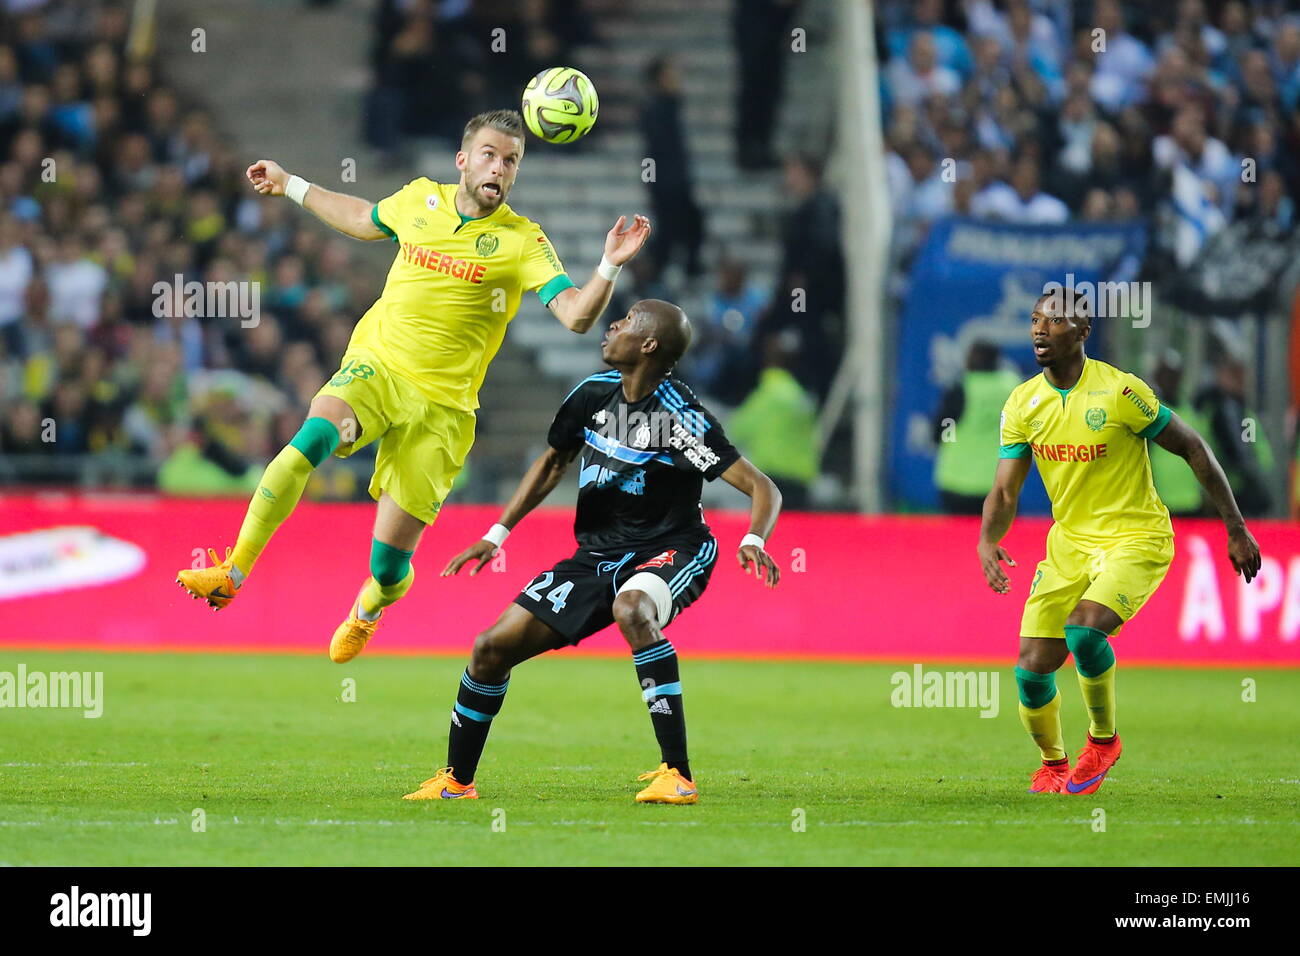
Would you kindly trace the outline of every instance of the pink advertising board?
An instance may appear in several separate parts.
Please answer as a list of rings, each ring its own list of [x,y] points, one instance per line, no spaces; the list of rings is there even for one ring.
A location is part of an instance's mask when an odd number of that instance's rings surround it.
[[[284,651],[322,654],[366,574],[373,506],[304,503],[273,540],[238,601],[217,614],[187,597],[172,580],[209,546],[232,544],[245,502],[177,500],[155,496],[40,494],[0,496],[0,646],[129,650]],[[707,517],[720,543],[718,564],[706,594],[667,629],[678,648],[691,655],[1001,662],[1014,658],[1021,607],[1050,522],[1040,518],[1019,520],[1004,544],[1016,560],[1012,594],[998,596],[986,587],[975,556],[976,519],[818,514],[784,514],[768,547],[784,570],[780,586],[769,592],[739,570],[734,550],[748,524],[743,512],[712,512]],[[1300,527],[1283,521],[1252,524],[1266,557],[1259,579],[1245,586],[1227,564],[1223,527],[1213,520],[1177,523],[1176,560],[1161,589],[1117,640],[1117,652],[1128,662],[1180,665],[1252,664],[1300,666]],[[417,582],[408,597],[392,610],[368,653],[466,653],[473,639],[534,575],[574,551],[569,509],[540,509],[518,527],[492,569],[445,579],[438,576],[447,559],[478,538],[500,513],[496,506],[449,506],[416,553]],[[577,653],[624,654],[619,634],[612,628],[584,642]]]

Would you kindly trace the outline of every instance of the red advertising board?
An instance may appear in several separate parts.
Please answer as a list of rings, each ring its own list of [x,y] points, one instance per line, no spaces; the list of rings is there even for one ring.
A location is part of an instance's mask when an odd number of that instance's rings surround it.
[[[233,543],[245,502],[176,500],[153,496],[27,494],[0,497],[0,645],[145,650],[293,651],[322,654],[367,573],[373,506],[304,503],[274,538],[235,604],[218,614],[193,601],[174,584],[176,569],[192,566],[208,547]],[[718,656],[805,656],[924,661],[1006,662],[1015,656],[1021,604],[1044,546],[1048,520],[1019,520],[1004,544],[1016,560],[1010,595],[995,595],[986,587],[975,556],[976,518],[784,514],[768,546],[784,572],[779,587],[770,592],[738,568],[734,550],[747,527],[746,514],[714,511],[708,519],[720,543],[719,561],[706,594],[669,627],[669,636],[686,654]],[[1134,663],[1202,665],[1249,663],[1300,667],[1300,526],[1283,521],[1252,524],[1265,555],[1262,574],[1249,586],[1227,564],[1224,530],[1216,521],[1177,522],[1177,557],[1164,585],[1115,642],[1121,659]],[[417,580],[410,594],[391,611],[367,653],[466,653],[472,641],[533,576],[574,551],[570,510],[543,508],[523,521],[496,562],[476,577],[439,578],[447,559],[480,537],[500,513],[496,506],[447,507],[416,553]],[[610,629],[584,642],[578,653],[624,653],[617,630]]]

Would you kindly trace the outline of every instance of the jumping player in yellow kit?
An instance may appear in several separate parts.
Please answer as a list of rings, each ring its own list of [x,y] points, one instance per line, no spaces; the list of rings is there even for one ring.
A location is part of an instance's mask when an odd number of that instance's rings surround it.
[[[357,323],[339,369],[313,400],[302,428],[267,468],[253,496],[234,548],[207,568],[179,571],[176,581],[192,595],[219,610],[235,599],[273,533],[294,509],[313,470],[332,454],[345,457],[375,440],[380,442],[369,493],[378,503],[368,577],[330,643],[330,658],[340,663],[355,657],[374,633],[383,610],[408,592],[414,577],[411,558],[425,527],[434,521],[473,443],[478,389],[525,292],[534,291],[564,326],[584,334],[607,307],[619,269],[641,249],[651,229],[647,218],[638,215],[627,227],[622,216],[606,236],[602,262],[585,286],[575,287],[539,225],[515,213],[506,203],[524,153],[523,120],[516,111],[502,110],[477,115],[468,122],[455,160],[460,182],[446,185],[420,177],[378,203],[324,189],[288,173],[272,160],[259,160],[246,170],[253,188],[263,196],[287,196],[342,233],[363,240],[391,239],[398,247],[381,296]]]
[[[1200,435],[1170,411],[1141,379],[1085,355],[1084,346],[1093,326],[1086,301],[1057,293],[1040,296],[1030,318],[1035,359],[1044,372],[1015,388],[1004,406],[996,483],[985,500],[978,552],[988,585],[1000,595],[1010,592],[1010,583],[1000,564],[1016,565],[999,543],[1009,530],[1031,461],[1036,461],[1051,501],[1054,523],[1048,534],[1046,555],[1032,578],[1022,619],[1019,658],[1015,669],[1022,722],[1041,752],[1042,764],[1032,776],[1030,793],[1094,793],[1120,755],[1122,746],[1116,728],[1115,657],[1110,640],[1156,591],[1173,559],[1173,533],[1168,511],[1154,490],[1146,443],[1152,440],[1187,461],[1227,526],[1229,560],[1248,583],[1262,565],[1258,545],[1246,527],[1221,467]],[[1072,653],[1090,720],[1088,739],[1072,771],[1064,749],[1055,673]]]

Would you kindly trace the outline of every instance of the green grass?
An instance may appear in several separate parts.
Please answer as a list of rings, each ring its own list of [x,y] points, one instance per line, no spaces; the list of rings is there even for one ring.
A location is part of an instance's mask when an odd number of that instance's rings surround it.
[[[399,799],[443,763],[449,712],[461,659],[364,657],[344,668],[310,657],[48,653],[0,650],[0,671],[103,670],[106,712],[97,721],[68,710],[0,709],[0,864],[81,865],[156,864],[462,865],[493,864],[786,864],[1129,865],[1294,864],[1300,859],[1295,744],[1300,728],[1300,671],[1123,670],[1119,688],[1125,756],[1098,795],[1036,798],[1023,792],[1037,758],[1018,723],[1010,671],[1001,672],[1000,714],[984,720],[973,710],[893,708],[890,703],[892,665],[684,660],[693,767],[703,798],[694,808],[635,805],[636,774],[657,764],[656,746],[630,661],[554,655],[519,667],[479,771],[479,801],[412,803]],[[1069,671],[1063,671],[1066,733],[1072,752],[1083,737],[1082,703]],[[1241,681],[1246,675],[1258,681],[1258,703],[1241,702]],[[355,677],[357,702],[340,701],[345,677]],[[206,832],[193,832],[192,811],[206,813]],[[1096,807],[1106,811],[1105,833],[1092,829]],[[796,808],[807,814],[804,832],[791,828]]]

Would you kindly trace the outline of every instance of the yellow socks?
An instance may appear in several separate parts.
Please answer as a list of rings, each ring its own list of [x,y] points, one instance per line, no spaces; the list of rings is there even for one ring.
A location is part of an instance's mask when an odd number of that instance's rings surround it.
[[[1096,676],[1085,676],[1082,672],[1078,672],[1078,679],[1083,698],[1090,717],[1090,735],[1097,740],[1107,740],[1115,735],[1116,717],[1116,700],[1115,685],[1116,665],[1112,663],[1104,672]]]
[[[414,579],[414,566],[408,568],[406,575],[399,582],[387,586],[379,584],[373,576],[368,578],[359,599],[359,616],[365,620],[374,620],[382,609],[394,603],[403,597],[411,587]]]
[[[334,425],[324,418],[312,417],[307,419],[292,440],[267,467],[252,498],[232,554],[232,561],[239,573],[236,587],[240,586],[274,533],[295,508],[314,469],[338,447],[339,435]]]
[[[1060,717],[1061,696],[1058,690],[1049,702],[1038,708],[1027,707],[1023,702],[1019,703],[1019,713],[1022,724],[1041,751],[1044,761],[1057,761],[1065,758]]]

